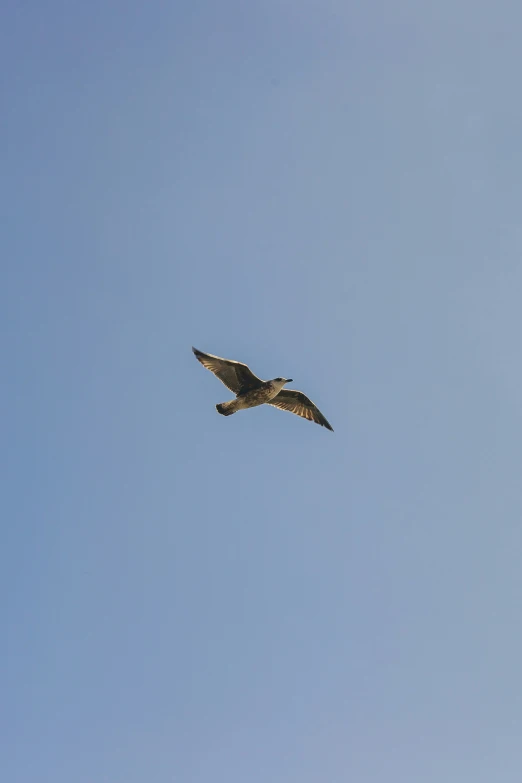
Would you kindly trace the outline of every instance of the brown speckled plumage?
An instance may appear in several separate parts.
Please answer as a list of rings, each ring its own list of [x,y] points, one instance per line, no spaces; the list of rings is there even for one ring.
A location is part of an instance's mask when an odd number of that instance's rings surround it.
[[[242,363],[207,354],[193,348],[194,354],[204,367],[214,373],[230,390],[236,394],[236,399],[216,405],[218,412],[226,416],[230,415],[240,410],[267,404],[293,413],[333,431],[332,427],[314,403],[300,391],[281,388],[290,381],[280,377],[270,381],[263,381],[253,374],[247,365]]]

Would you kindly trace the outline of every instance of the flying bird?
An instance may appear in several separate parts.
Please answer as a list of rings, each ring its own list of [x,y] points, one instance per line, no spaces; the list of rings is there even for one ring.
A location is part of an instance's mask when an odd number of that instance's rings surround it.
[[[217,404],[216,409],[222,415],[228,416],[240,410],[255,407],[266,403],[282,410],[286,410],[333,431],[332,427],[314,403],[302,392],[282,388],[293,380],[279,377],[269,381],[263,381],[254,374],[246,364],[205,353],[193,347],[192,349],[196,357],[204,367],[214,373],[236,396],[234,400]]]

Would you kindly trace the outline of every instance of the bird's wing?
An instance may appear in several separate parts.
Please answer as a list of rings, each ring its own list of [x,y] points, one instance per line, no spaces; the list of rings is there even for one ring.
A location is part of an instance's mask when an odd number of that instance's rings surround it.
[[[193,347],[192,349],[196,357],[204,367],[214,373],[235,395],[258,388],[262,385],[263,381],[253,374],[246,364],[204,353]]]
[[[314,403],[302,392],[288,389],[283,389],[275,397],[270,400],[268,404],[283,410],[291,412],[308,420],[312,421],[333,431],[332,427]]]

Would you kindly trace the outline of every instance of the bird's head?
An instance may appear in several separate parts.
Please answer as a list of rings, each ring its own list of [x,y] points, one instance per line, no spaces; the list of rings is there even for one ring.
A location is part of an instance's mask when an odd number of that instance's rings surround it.
[[[279,378],[275,378],[273,382],[279,386],[279,388],[283,388],[284,385],[288,383],[292,382],[292,379],[286,379],[282,377],[277,377]]]

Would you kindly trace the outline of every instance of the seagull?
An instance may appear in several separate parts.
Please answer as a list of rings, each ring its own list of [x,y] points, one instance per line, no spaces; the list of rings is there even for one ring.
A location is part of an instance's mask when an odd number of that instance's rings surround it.
[[[196,357],[204,367],[214,373],[219,380],[232,391],[236,394],[236,399],[216,405],[217,412],[227,417],[240,410],[255,407],[266,403],[282,410],[286,410],[333,431],[332,427],[313,402],[303,392],[282,388],[293,380],[279,377],[269,381],[263,381],[254,374],[246,364],[205,353],[193,347],[192,349]]]

